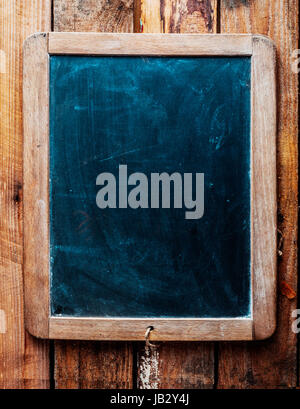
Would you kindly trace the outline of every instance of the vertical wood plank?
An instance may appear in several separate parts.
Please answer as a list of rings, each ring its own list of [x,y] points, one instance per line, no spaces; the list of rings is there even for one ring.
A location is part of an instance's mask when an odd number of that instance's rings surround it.
[[[277,279],[277,189],[276,154],[277,129],[276,82],[276,49],[273,43],[266,36],[256,35],[253,39],[252,70],[252,149],[252,177],[254,182],[252,188],[252,239],[254,244],[252,248],[253,296],[253,334],[255,340],[264,340],[272,335],[276,329]],[[265,88],[263,93],[261,87]]]
[[[165,343],[157,344],[156,348],[145,347],[139,344],[137,361],[138,369],[138,375],[137,386],[142,389],[151,389],[174,388],[178,389],[209,388],[214,387],[214,343],[183,343]],[[187,33],[217,33],[217,0],[136,0],[135,5],[135,32]]]
[[[56,388],[71,389],[112,389],[110,388],[125,389],[132,388],[132,349],[130,343],[116,342],[56,342],[56,346],[55,357],[56,357],[55,374]]]
[[[79,342],[55,341],[55,388],[64,388],[104,389],[113,388],[132,388],[133,384],[132,373],[133,352],[131,343]],[[54,31],[86,31],[109,32],[133,32],[133,0],[53,0],[54,20]]]
[[[214,384],[214,344],[202,342],[177,342],[179,343],[172,342],[168,343],[157,343],[155,347],[149,347],[139,344],[138,359],[138,379],[137,384],[138,388],[143,389],[211,389]]]
[[[168,33],[215,33],[217,25],[217,0],[135,0],[135,32],[153,33],[157,32]]]
[[[25,2],[18,0],[2,0],[0,4],[0,45],[1,55],[4,60],[0,75],[0,108],[1,112],[0,131],[0,274],[0,306],[2,318],[5,322],[1,325],[4,329],[0,335],[0,388],[49,388],[49,353],[48,342],[35,339],[24,331],[23,288],[22,266],[23,260],[22,225],[22,128],[22,52],[23,42],[27,36],[38,31],[49,31],[51,27],[51,2],[46,0],[29,0]]]
[[[277,141],[279,226],[279,230],[282,235],[278,273],[279,289],[284,282],[292,289],[297,290],[297,204],[298,178],[297,174],[298,160],[298,149],[297,145],[298,133],[297,121],[298,123],[298,84],[297,75],[292,72],[292,62],[291,57],[293,50],[298,48],[298,21],[299,5],[296,0],[265,0],[259,1],[221,0],[221,32],[228,33],[246,33],[250,32],[268,35],[274,40],[277,47],[278,69],[277,78],[278,90],[278,134]],[[296,298],[288,299],[285,294],[279,292],[278,307],[278,326],[275,335],[269,340],[257,343],[220,344],[219,350],[218,377],[218,388],[263,388],[296,387],[297,367],[296,335],[292,332],[292,320],[291,313],[296,307]]]
[[[54,31],[101,32],[133,32],[133,0],[53,0],[54,22]]]
[[[49,140],[48,132],[49,126],[49,76],[48,37],[46,33],[36,33],[26,40],[23,47],[23,186],[23,240],[24,256],[23,261],[25,309],[25,325],[27,330],[36,337],[49,338],[49,279],[48,275],[49,263],[49,228],[48,223],[49,205],[48,201],[49,193],[48,184],[49,176],[48,172]]]

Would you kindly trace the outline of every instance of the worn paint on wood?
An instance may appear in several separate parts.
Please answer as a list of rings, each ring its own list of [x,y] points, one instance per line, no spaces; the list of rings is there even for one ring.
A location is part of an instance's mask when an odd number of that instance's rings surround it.
[[[24,184],[23,195],[23,207],[24,215],[23,230],[24,264],[25,321],[26,329],[33,335],[48,339],[49,303],[49,279],[47,274],[49,265],[49,225],[48,220],[49,206],[48,201],[49,181],[48,161],[44,159],[49,157],[49,139],[48,135],[49,123],[49,94],[48,71],[49,59],[47,51],[48,35],[44,33],[38,33],[29,37],[24,44],[23,61],[23,180]],[[45,177],[46,183],[42,183]]]
[[[135,31],[149,33],[153,32],[174,33],[212,33],[216,31],[217,17],[217,0],[182,0],[178,1],[170,0],[137,0],[135,7]]]
[[[44,0],[29,0],[25,2],[14,0],[2,0],[0,7],[0,47],[2,59],[2,64],[0,76],[0,104],[1,110],[0,133],[0,275],[0,307],[5,313],[5,333],[0,335],[0,388],[49,388],[49,353],[47,341],[40,341],[25,333],[24,328],[23,293],[22,262],[23,262],[22,213],[22,52],[23,42],[27,36],[37,31],[46,31],[50,30],[51,12],[51,2]]]
[[[186,343],[154,343],[155,346],[148,348],[139,344],[138,363],[138,374],[137,387],[143,389],[166,389],[170,388],[179,389],[209,389],[213,387],[213,373],[212,366],[214,362],[214,353],[213,344],[207,344],[198,342]]]
[[[49,53],[56,55],[104,55],[119,56],[134,55],[139,56],[143,55],[152,56],[164,55],[173,56],[223,56],[227,57],[234,56],[252,56],[252,50],[253,36],[243,34],[238,36],[237,34],[221,36],[217,34],[201,34],[201,39],[199,42],[199,36],[194,34],[173,34],[159,33],[153,34],[147,33],[142,35],[135,33],[127,33],[125,36],[124,33],[75,33],[51,32],[49,35]]]
[[[102,343],[86,342],[83,343],[79,342],[72,344],[74,348],[70,347],[67,341],[57,341],[55,344],[55,384],[56,388],[64,388],[70,385],[76,388],[83,387],[88,389],[100,387],[104,388],[108,387],[113,388],[129,388],[133,386],[132,369],[131,371],[133,357],[131,344],[127,343],[118,344],[114,343],[102,347]],[[133,29],[133,0],[116,0],[112,1],[104,0],[100,1],[96,0],[90,0],[86,1],[78,0],[53,0],[54,12],[54,31],[82,31],[131,32]],[[115,366],[115,374],[111,369],[111,365]],[[84,355],[84,360],[79,358]],[[124,370],[118,370],[118,368],[124,368]],[[95,355],[97,358],[94,363]],[[75,379],[72,379],[75,373]]]
[[[278,86],[278,142],[277,149],[278,171],[279,229],[283,237],[281,251],[282,255],[279,259],[278,277],[279,285],[284,282],[292,288],[297,288],[297,205],[298,179],[297,175],[298,161],[298,152],[297,148],[298,128],[297,124],[298,102],[297,96],[298,78],[292,71],[291,57],[293,50],[298,48],[298,21],[299,5],[296,0],[267,0],[256,2],[246,2],[238,0],[223,0],[221,4],[221,33],[251,32],[269,35],[274,41],[277,48],[278,68],[277,82]],[[292,312],[296,307],[296,297],[289,299],[283,294],[279,294],[278,301],[278,328],[272,339],[260,343],[248,344],[221,344],[219,350],[218,387],[223,388],[295,387],[297,381],[296,377],[297,357],[296,347],[297,337],[292,331]]]
[[[138,389],[159,389],[159,385],[160,381],[159,376],[159,364],[160,360],[159,351],[159,344],[155,345],[145,345],[144,349],[141,350],[141,354],[138,354],[139,367],[138,368]]]

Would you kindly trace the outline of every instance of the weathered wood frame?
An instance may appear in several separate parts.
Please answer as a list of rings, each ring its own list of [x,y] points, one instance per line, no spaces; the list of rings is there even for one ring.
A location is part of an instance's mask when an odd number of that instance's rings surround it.
[[[24,118],[24,275],[25,285],[25,316],[26,328],[31,334],[41,338],[91,340],[144,340],[146,328],[152,325],[151,340],[208,341],[265,339],[272,335],[276,326],[277,214],[276,181],[276,87],[275,76],[276,54],[274,45],[267,37],[255,35],[152,34],[66,33],[38,33],[28,38],[24,45],[23,108]],[[251,256],[252,298],[252,318],[218,319],[175,319],[85,318],[52,317],[50,313],[49,256],[49,58],[50,54],[97,55],[117,55],[250,56],[252,61],[251,99]]]

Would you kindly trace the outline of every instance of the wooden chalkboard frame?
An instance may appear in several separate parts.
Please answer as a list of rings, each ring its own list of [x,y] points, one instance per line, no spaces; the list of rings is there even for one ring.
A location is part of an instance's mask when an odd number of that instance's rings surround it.
[[[143,34],[91,33],[55,33],[37,33],[27,39],[24,46],[23,87],[24,140],[23,176],[24,180],[24,272],[25,294],[25,321],[27,330],[33,335],[40,338],[91,340],[144,340],[147,327],[152,326],[151,341],[173,341],[258,340],[270,337],[274,332],[276,325],[277,219],[276,175],[276,85],[275,78],[276,52],[273,42],[266,37],[259,35]],[[86,317],[82,318],[52,317],[50,313],[49,256],[49,58],[50,54],[98,55],[235,56],[250,56],[252,65],[251,84],[251,254],[252,318],[216,319],[175,319],[99,318]]]

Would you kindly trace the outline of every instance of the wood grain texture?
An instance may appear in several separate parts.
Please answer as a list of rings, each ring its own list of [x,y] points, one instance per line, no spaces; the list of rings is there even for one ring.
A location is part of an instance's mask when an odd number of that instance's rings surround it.
[[[133,386],[133,381],[131,368],[133,360],[132,345],[128,343],[104,345],[98,342],[78,342],[73,349],[67,341],[56,341],[55,346],[55,388],[69,387],[67,382],[72,382],[72,387],[77,388],[81,387],[88,388],[120,387],[129,388]],[[54,12],[54,31],[104,31],[131,32],[133,28],[133,0],[99,0],[53,0]],[[95,355],[97,357],[96,364],[94,361]],[[78,351],[83,351],[81,355]],[[118,368],[128,368],[120,370]],[[84,359],[80,359],[82,355]]]
[[[298,135],[297,119],[298,115],[298,77],[292,72],[291,57],[293,50],[298,48],[298,20],[299,6],[297,0],[266,0],[255,2],[236,0],[222,0],[221,5],[221,33],[248,32],[258,33],[270,36],[274,41],[277,48],[278,69],[277,78],[278,110],[277,163],[279,211],[278,215],[279,229],[283,237],[281,251],[283,255],[279,258],[278,275],[279,286],[283,280],[293,289],[297,290],[297,203],[298,177],[297,173],[298,149],[297,141]],[[296,299],[289,300],[285,295],[278,293],[278,326],[274,336],[269,340],[257,343],[220,344],[219,353],[218,388],[263,388],[295,387],[297,380],[297,366],[296,337],[291,328],[292,322],[291,313],[296,307]]]
[[[49,327],[49,337],[54,339],[101,340],[127,340],[140,341],[145,339],[145,333],[148,327],[153,326],[154,330],[151,333],[151,340],[176,341],[180,340],[185,341],[196,341],[200,339],[205,341],[218,340],[252,340],[253,336],[253,324],[252,319],[217,319],[213,320],[205,319],[201,320],[191,319],[173,320],[175,319],[152,319],[147,320],[139,319],[117,319],[77,318],[65,318],[51,317]]]
[[[98,32],[133,32],[133,0],[53,0],[54,22],[54,31],[68,31],[72,32],[76,31],[81,32],[89,31]]]
[[[136,0],[135,5],[135,32],[154,33],[152,32],[173,33],[212,33],[216,32],[217,16],[217,0],[181,0],[177,1],[173,0]]]
[[[258,35],[253,37],[252,72],[252,183],[252,229],[252,256],[253,296],[253,306],[254,338],[258,340],[266,339],[274,333],[276,325],[276,315],[277,239],[277,215],[276,140],[276,80],[275,76],[276,56],[276,50],[274,45],[267,37]]]
[[[3,0],[0,4],[0,48],[5,55],[5,71],[0,73],[0,104],[1,110],[0,133],[0,249],[0,308],[4,311],[6,322],[6,332],[0,335],[0,388],[47,388],[49,384],[49,365],[48,342],[37,340],[25,333],[24,326],[22,266],[23,261],[22,232],[22,221],[23,217],[22,204],[22,82],[22,50],[24,38],[37,31],[49,31],[51,19],[51,2],[44,0],[29,0],[25,2],[17,0]]]
[[[160,359],[159,349],[155,351],[150,350],[146,351],[141,347],[138,354],[138,377],[137,384],[139,388],[146,388],[148,389],[165,387],[182,389],[187,388],[212,388],[214,385],[214,344],[204,342],[196,345],[189,343],[172,344],[172,343],[165,344],[163,348],[163,354],[164,360]],[[174,8],[178,10],[181,7],[185,8],[188,2],[184,0],[172,1],[159,0],[159,4],[160,8],[158,17],[157,11],[158,1],[147,1],[147,4],[141,0],[137,0],[137,3],[141,2],[140,6],[135,17],[135,30],[138,32],[178,32],[183,33],[194,32],[205,33],[210,32],[215,33],[217,29],[217,23],[216,12],[217,0],[199,1],[194,1],[189,3],[205,3],[207,11],[204,18],[201,14],[196,17],[197,23],[190,28],[188,24],[184,25],[178,24],[178,14],[174,13]],[[195,12],[190,10],[188,14],[192,19]],[[211,28],[207,28],[207,21],[212,21]],[[176,24],[168,24],[168,21],[177,21]],[[164,24],[159,23],[157,18],[161,21],[165,20]],[[148,377],[149,370],[154,376]],[[150,17],[153,13],[155,21]],[[198,20],[202,20],[201,24]]]
[[[110,389],[114,388],[119,389],[128,389],[133,387],[132,378],[132,344],[122,342],[93,342],[56,342],[55,361],[55,374],[56,388],[61,389]]]
[[[138,362],[138,388],[143,389],[166,389],[170,388],[179,389],[208,389],[212,388],[212,370],[211,366],[214,361],[214,349],[209,347],[202,343],[196,342],[190,343],[155,343],[155,347],[145,347],[145,345],[139,345]]]
[[[24,43],[23,82],[23,131],[24,135],[23,152],[23,200],[24,220],[23,239],[24,247],[24,279],[25,301],[25,322],[26,328],[32,335],[42,338],[48,338],[49,330],[49,214],[49,101],[49,72],[48,35],[44,33],[31,35]]]
[[[169,55],[173,56],[182,55],[203,55],[250,56],[252,53],[252,37],[247,35],[201,35],[200,37],[196,34],[116,34],[104,33],[106,34],[94,33],[49,33],[49,54],[71,54],[82,55],[86,54],[97,55]]]

